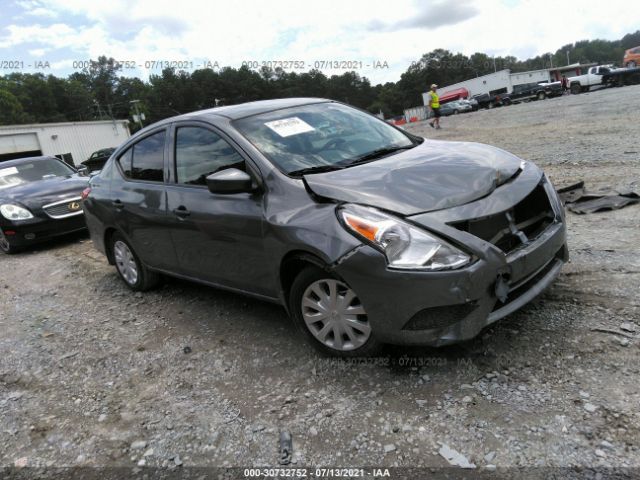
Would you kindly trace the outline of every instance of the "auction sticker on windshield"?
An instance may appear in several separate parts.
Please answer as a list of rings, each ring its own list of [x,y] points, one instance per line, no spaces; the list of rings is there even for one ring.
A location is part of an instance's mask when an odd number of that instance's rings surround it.
[[[287,137],[303,133],[314,131],[315,129],[304,121],[297,117],[291,117],[282,119],[265,123],[265,125],[280,136],[283,137]]]

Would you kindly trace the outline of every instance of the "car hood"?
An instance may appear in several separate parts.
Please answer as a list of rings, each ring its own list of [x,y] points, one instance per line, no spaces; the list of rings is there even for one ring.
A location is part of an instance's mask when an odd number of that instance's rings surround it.
[[[68,177],[58,177],[24,184],[4,189],[0,189],[0,202],[5,203],[12,202],[19,203],[31,209],[35,209],[44,205],[52,203],[76,196],[80,196],[82,192],[88,185],[88,177],[82,177],[77,175],[73,175]]]
[[[519,172],[522,160],[506,151],[487,145],[476,143],[425,140],[422,144],[408,150],[365,164],[331,172],[305,175],[304,179],[309,189],[317,195],[340,201],[369,205],[404,215],[409,215],[448,208],[465,204],[487,195]]]

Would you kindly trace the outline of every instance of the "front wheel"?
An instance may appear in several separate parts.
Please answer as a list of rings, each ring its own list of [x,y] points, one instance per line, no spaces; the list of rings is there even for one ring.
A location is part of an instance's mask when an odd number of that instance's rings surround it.
[[[544,100],[546,98],[546,94],[543,92],[539,92],[537,95],[537,99],[540,100]]]
[[[315,266],[310,266],[302,270],[293,283],[289,297],[289,308],[294,321],[320,352],[333,356],[351,357],[358,356],[370,356],[378,351],[381,345],[373,336],[367,313],[356,293],[346,283],[329,273]]]
[[[570,90],[572,94],[577,94],[581,93],[582,90],[580,85],[578,84],[573,84],[572,86],[571,84]]]
[[[635,68],[637,65],[635,61],[629,61],[626,66],[630,68]]]
[[[132,248],[122,235],[115,233],[111,240],[111,253],[118,273],[121,278],[129,288],[135,291],[144,291],[149,290],[155,287],[159,284],[161,278],[159,274],[151,271],[144,266]]]

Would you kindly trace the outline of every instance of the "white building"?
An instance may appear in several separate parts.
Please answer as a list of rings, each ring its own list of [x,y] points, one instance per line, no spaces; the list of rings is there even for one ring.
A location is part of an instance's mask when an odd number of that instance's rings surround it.
[[[0,126],[0,161],[24,157],[44,155],[57,156],[72,164],[78,165],[85,160],[95,151],[100,149],[118,146],[130,137],[130,133],[127,120],[111,120],[107,121],[73,122]]]

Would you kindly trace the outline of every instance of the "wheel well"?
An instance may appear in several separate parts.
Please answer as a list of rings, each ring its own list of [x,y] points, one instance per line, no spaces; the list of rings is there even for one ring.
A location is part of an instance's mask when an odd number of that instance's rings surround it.
[[[306,267],[311,265],[316,266],[322,269],[328,269],[328,265],[321,259],[315,255],[304,251],[294,251],[287,254],[283,259],[280,266],[279,276],[281,289],[285,305],[288,311],[289,295],[291,287],[297,275]]]
[[[106,229],[104,235],[104,245],[106,254],[108,261],[111,265],[115,264],[115,260],[114,258],[110,247],[111,239],[117,230],[111,227]]]

